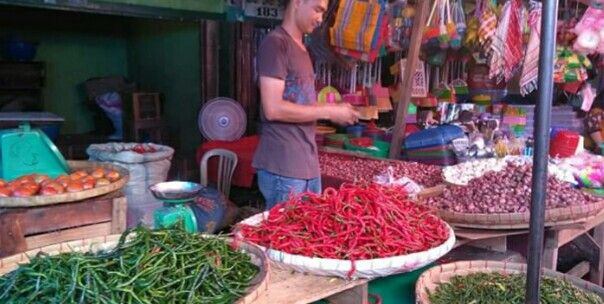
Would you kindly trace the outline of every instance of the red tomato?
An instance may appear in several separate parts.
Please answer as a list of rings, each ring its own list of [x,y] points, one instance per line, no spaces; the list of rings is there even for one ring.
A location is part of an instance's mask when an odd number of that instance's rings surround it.
[[[11,190],[8,188],[3,187],[1,188],[0,189],[0,197],[10,197],[12,194],[12,190]]]
[[[106,174],[107,179],[108,179],[112,182],[114,182],[120,179],[120,175],[119,172],[112,170]]]
[[[29,197],[34,196],[36,192],[29,188],[25,187],[19,187],[13,192],[13,196],[16,197]]]
[[[34,174],[33,178],[34,178],[35,183],[41,185],[45,183],[50,180],[50,177],[46,175],[38,174]]]
[[[25,188],[29,190],[34,194],[35,194],[40,190],[40,186],[38,184],[34,183],[24,183],[19,187],[24,188]]]
[[[82,185],[84,190],[92,189],[94,188],[96,184],[96,181],[97,180],[94,179],[90,180],[82,181]]]
[[[111,184],[111,183],[108,179],[104,178],[100,178],[96,180],[96,187],[100,187],[105,186]]]
[[[35,180],[33,175],[24,175],[26,176],[21,176],[14,181],[20,184],[27,183],[35,183]]]
[[[6,187],[8,184],[5,180],[1,179],[0,180],[0,187]]]
[[[65,187],[58,182],[54,181],[48,183],[43,187],[46,188],[53,188],[56,190],[57,194],[61,194],[65,192]]]
[[[71,181],[70,177],[65,175],[64,175],[57,177],[55,181],[59,183],[64,187]]]
[[[95,178],[96,179],[103,178],[105,175],[105,169],[103,168],[97,168],[92,171],[91,176]]]
[[[14,180],[12,181],[7,184],[7,188],[14,192],[21,184],[18,180]]]
[[[40,189],[40,194],[44,196],[53,195],[59,194],[59,193],[55,187],[45,186],[46,187],[42,187],[41,191]]]
[[[73,193],[74,192],[78,192],[84,190],[83,184],[81,182],[77,181],[71,181],[71,182],[67,184],[66,188],[67,192]]]

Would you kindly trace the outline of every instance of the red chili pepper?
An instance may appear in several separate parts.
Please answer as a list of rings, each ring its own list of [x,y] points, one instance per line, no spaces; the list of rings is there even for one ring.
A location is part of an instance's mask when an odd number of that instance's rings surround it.
[[[448,239],[449,232],[443,221],[435,216],[426,208],[408,200],[407,195],[401,188],[390,188],[374,184],[363,186],[344,184],[339,189],[327,188],[322,196],[306,193],[292,197],[274,207],[258,226],[239,225],[240,233],[249,241],[270,248],[293,254],[299,254],[311,257],[342,259],[351,260],[353,269],[347,275],[353,276],[356,265],[354,261],[395,256],[426,250],[438,246]]]

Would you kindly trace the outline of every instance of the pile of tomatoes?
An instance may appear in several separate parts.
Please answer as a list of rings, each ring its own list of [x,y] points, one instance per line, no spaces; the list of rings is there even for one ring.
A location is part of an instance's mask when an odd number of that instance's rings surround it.
[[[156,150],[153,146],[142,144],[136,144],[131,150],[136,153],[140,154],[151,153],[157,152],[157,148]]]
[[[83,170],[79,170],[67,175],[62,175],[53,180],[49,176],[40,174],[33,174],[22,176],[9,182],[0,179],[0,197],[29,197],[39,195],[55,195],[57,194],[78,192],[108,185],[120,179],[120,173],[114,170],[110,170],[103,168],[97,168],[89,172]]]

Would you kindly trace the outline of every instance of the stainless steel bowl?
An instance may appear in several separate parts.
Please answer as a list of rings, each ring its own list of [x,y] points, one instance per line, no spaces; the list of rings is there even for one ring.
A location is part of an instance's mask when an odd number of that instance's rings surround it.
[[[179,200],[190,199],[195,198],[203,187],[198,183],[178,181],[171,181],[169,182],[163,182],[150,186],[149,189],[152,193],[154,197],[160,200]]]

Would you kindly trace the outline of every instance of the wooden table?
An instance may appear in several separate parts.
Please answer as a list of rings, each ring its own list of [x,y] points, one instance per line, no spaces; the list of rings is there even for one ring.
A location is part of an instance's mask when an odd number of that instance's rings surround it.
[[[127,198],[119,191],[98,197],[67,203],[35,207],[11,208],[0,208],[0,258],[28,250],[53,244],[73,240],[122,233],[126,227]]]
[[[299,273],[281,269],[274,263],[271,263],[270,277],[268,290],[257,299],[253,304],[300,304],[311,303],[325,298],[329,303],[338,304],[364,304],[368,303],[368,280],[358,280],[348,281],[333,277],[326,277]]]
[[[545,240],[542,263],[543,267],[556,270],[559,248],[572,241],[581,248],[583,252],[588,253],[591,257],[586,261],[580,262],[571,269],[567,273],[581,278],[589,273],[589,280],[593,283],[601,286],[603,282],[604,272],[604,231],[604,211],[599,214],[580,223],[551,227],[546,227],[545,234]],[[474,246],[500,252],[507,251],[508,237],[518,235],[528,235],[529,229],[507,230],[491,230],[460,228],[454,228],[457,239],[455,247],[466,245]],[[593,228],[593,234],[589,233]]]

